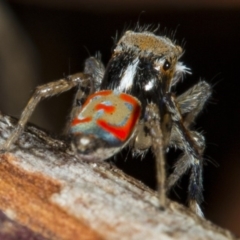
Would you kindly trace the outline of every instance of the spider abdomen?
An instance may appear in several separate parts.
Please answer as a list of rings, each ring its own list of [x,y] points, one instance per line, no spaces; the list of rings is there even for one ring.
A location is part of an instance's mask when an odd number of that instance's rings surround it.
[[[128,94],[110,90],[103,90],[95,93],[89,96],[82,108],[76,115],[71,124],[70,133],[73,139],[72,144],[73,150],[84,159],[96,161],[103,160],[112,156],[127,144],[133,133],[140,117],[141,111],[141,103],[134,97]]]

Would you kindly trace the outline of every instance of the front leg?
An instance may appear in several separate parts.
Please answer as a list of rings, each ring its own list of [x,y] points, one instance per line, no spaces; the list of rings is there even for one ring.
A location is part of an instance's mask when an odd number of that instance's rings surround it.
[[[151,103],[146,106],[145,117],[145,126],[148,130],[149,131],[149,135],[151,138],[151,147],[152,151],[155,156],[156,165],[157,177],[157,188],[160,207],[160,208],[164,209],[166,206],[166,180],[165,165],[164,146],[163,136],[160,124],[160,115],[158,107],[155,104]]]
[[[1,147],[1,151],[6,152],[4,151],[9,151],[9,150],[11,146],[18,138],[37,105],[40,101],[44,99],[64,92],[67,91],[80,84],[85,85],[89,84],[90,79],[89,75],[82,73],[78,73],[73,75],[72,75],[65,79],[61,79],[57,81],[48,83],[41,86],[37,87],[33,95],[30,99],[22,113],[19,121],[16,127],[13,131],[10,136],[5,143]]]
[[[136,132],[129,146],[133,148],[132,149],[133,156],[145,156],[146,152],[151,148],[155,158],[156,170],[157,189],[160,209],[164,209],[166,206],[166,179],[165,158],[166,142],[163,133],[166,129],[162,129],[161,122],[160,114],[159,109],[156,104],[152,103],[148,103],[146,107],[143,118],[136,128]]]

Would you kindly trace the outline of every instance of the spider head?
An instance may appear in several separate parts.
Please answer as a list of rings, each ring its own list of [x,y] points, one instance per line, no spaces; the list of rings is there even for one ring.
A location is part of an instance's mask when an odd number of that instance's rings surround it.
[[[159,97],[161,98],[165,93],[170,91],[171,87],[178,82],[181,77],[182,73],[186,72],[188,69],[178,61],[182,54],[182,48],[174,44],[171,40],[166,37],[161,37],[146,31],[138,33],[140,32],[127,31],[118,42],[114,50],[112,57],[109,62],[105,73],[102,85],[102,89],[117,89],[122,92],[126,92],[139,98],[144,106],[150,101],[157,103],[159,102]]]

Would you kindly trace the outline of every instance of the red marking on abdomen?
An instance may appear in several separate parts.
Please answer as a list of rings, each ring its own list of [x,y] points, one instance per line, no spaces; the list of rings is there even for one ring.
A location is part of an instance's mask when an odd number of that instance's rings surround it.
[[[121,93],[120,96],[121,99],[127,102],[132,104],[134,108],[135,107],[139,105],[139,104],[137,100],[133,97],[130,95],[123,93]]]
[[[101,119],[97,120],[97,124],[105,130],[109,132],[115,136],[117,138],[122,141],[126,141],[140,116],[141,107],[138,105],[136,105],[131,115],[124,126],[115,126],[111,125],[107,122]]]
[[[92,119],[92,117],[87,117],[82,119],[74,118],[71,124],[71,126],[74,126],[82,123],[86,123],[91,121]]]
[[[116,107],[107,105],[100,103],[95,106],[95,110],[98,110],[96,111],[100,110],[104,110],[105,112],[110,114],[114,112],[115,110],[115,108]]]

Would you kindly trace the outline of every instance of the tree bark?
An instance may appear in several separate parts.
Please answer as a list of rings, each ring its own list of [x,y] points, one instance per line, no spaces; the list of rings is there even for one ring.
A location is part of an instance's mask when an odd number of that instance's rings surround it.
[[[73,155],[65,142],[52,138],[44,132],[32,126],[28,126],[22,134],[16,144],[12,147],[10,152],[0,155],[0,208],[3,213],[16,224],[20,224],[42,238],[32,238],[36,239],[107,239],[155,239],[167,240],[174,239],[206,240],[211,239],[217,240],[236,239],[229,231],[224,230],[208,221],[200,218],[183,206],[169,200],[167,210],[159,211],[156,193],[140,182],[125,174],[120,170],[106,162],[96,163],[85,162]],[[0,145],[4,142],[16,124],[15,120],[7,116],[0,115]],[[3,231],[0,227],[0,236]]]

